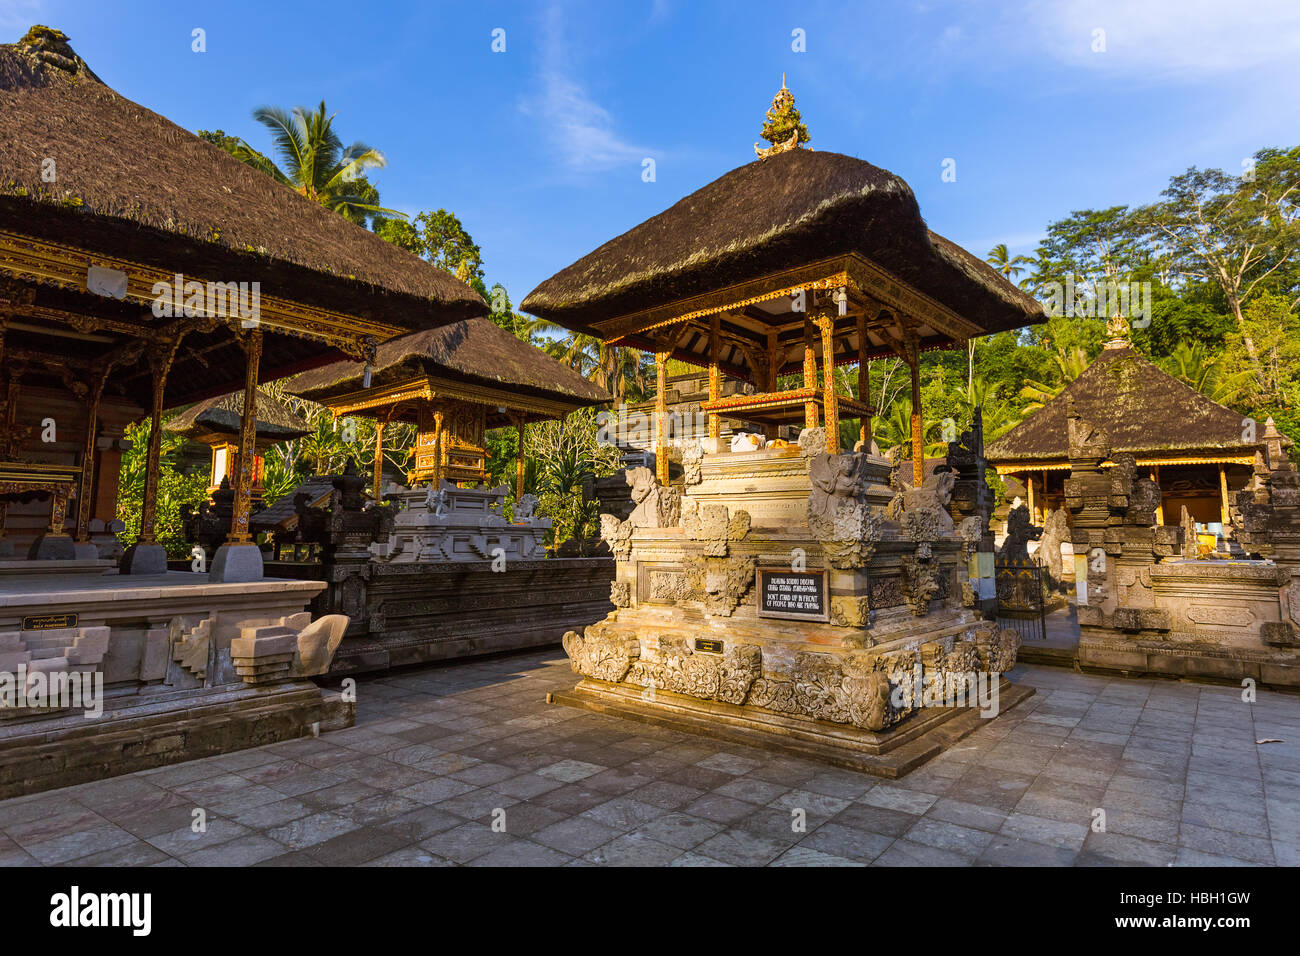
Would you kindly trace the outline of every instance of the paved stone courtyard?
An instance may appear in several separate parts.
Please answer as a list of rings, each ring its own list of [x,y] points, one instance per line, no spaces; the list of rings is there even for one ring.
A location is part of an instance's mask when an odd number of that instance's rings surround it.
[[[344,731],[0,802],[0,865],[781,865],[1151,865],[1300,864],[1300,697],[1264,692],[1249,706],[1236,688],[1092,677],[1053,667],[1021,666],[1012,676],[1037,688],[1036,696],[898,782],[544,703],[545,693],[576,683],[561,651],[551,650],[360,680],[357,726]],[[191,830],[196,808],[206,813],[206,833]],[[1097,809],[1105,811],[1105,833],[1090,828]],[[805,832],[795,832],[796,809],[806,817]]]

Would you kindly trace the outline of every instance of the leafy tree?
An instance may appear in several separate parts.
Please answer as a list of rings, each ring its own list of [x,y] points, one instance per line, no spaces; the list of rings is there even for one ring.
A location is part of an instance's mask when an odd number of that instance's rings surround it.
[[[181,471],[179,460],[180,452],[186,441],[184,437],[164,429],[161,440],[160,465],[155,506],[155,538],[166,550],[169,557],[179,558],[188,555],[192,546],[185,540],[182,514],[207,497],[208,473],[204,470],[189,475]],[[140,422],[126,426],[125,436],[132,446],[122,456],[116,508],[117,516],[126,526],[120,538],[126,546],[133,543],[139,538],[142,516],[148,443],[151,431],[151,420],[147,417]]]
[[[1179,276],[1216,283],[1222,291],[1247,354],[1254,360],[1258,356],[1256,344],[1246,327],[1244,308],[1251,297],[1263,291],[1288,266],[1294,265],[1300,243],[1300,147],[1287,151],[1267,149],[1256,152],[1253,179],[1227,175],[1221,170],[1191,168],[1172,179],[1162,194],[1164,200],[1139,209],[1136,220],[1144,232],[1162,245]]]
[[[479,279],[479,292],[487,299],[486,291],[481,285],[484,274],[481,251],[456,215],[440,207],[435,213],[422,212],[413,220],[376,218],[375,231],[380,237],[413,253],[469,283]]]

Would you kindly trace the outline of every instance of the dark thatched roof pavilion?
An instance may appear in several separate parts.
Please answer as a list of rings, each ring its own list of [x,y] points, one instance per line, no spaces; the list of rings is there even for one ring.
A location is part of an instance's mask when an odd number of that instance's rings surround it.
[[[153,315],[154,283],[180,275],[206,283],[260,283],[262,328],[268,333],[260,373],[266,381],[335,359],[357,343],[375,341],[488,313],[482,297],[456,278],[289,189],[105,85],[56,30],[35,26],[19,43],[0,45],[0,234],[0,275],[35,284],[35,295],[8,330],[8,355],[54,343],[72,366],[93,361],[127,337],[151,338],[170,321]],[[223,322],[217,327],[189,332],[167,383],[166,404],[170,408],[229,391],[242,383],[243,352]],[[110,385],[146,408],[151,403],[148,368],[120,369]],[[89,293],[87,273],[92,265],[128,275],[117,296]],[[273,333],[292,330],[293,338]]]
[[[911,189],[901,178],[862,160],[835,153],[795,149],[741,166],[679,201],[669,209],[613,239],[542,283],[523,300],[522,310],[606,339],[631,331],[627,344],[637,344],[638,319],[648,313],[652,326],[661,306],[667,315],[683,302],[813,263],[849,256],[863,257],[927,298],[970,321],[970,335],[1021,327],[1044,319],[1040,304],[1009,283],[984,261],[927,229]],[[721,363],[744,375],[743,338],[759,342],[760,334],[789,316],[789,301],[751,303],[724,316],[724,337],[738,342],[721,357]],[[698,335],[675,352],[676,357],[699,364],[706,345]],[[839,344],[835,363],[856,362],[858,350],[850,335]],[[891,353],[888,339],[873,332],[867,357]],[[922,347],[938,347],[943,336],[931,329]]]
[[[1043,308],[985,263],[927,228],[910,187],[894,174],[851,156],[801,149],[797,138],[758,152],[761,158],[731,171],[568,266],[533,290],[521,303],[524,310],[609,343],[655,351],[658,374],[657,414],[665,415],[666,363],[670,358],[710,367],[710,398],[700,407],[709,414],[710,439],[716,442],[723,414],[758,422],[774,437],[778,428],[800,423],[807,429],[824,423],[827,453],[838,454],[840,417],[858,420],[861,446],[870,448],[869,360],[895,354],[910,367],[915,434],[920,435],[920,354],[927,350],[961,347],[973,337],[1044,321]],[[857,395],[839,394],[832,369],[845,363],[858,365]],[[723,373],[755,384],[753,396],[722,398],[718,387]],[[657,438],[659,481],[668,481],[665,432]],[[802,371],[802,388],[781,387],[779,377]],[[783,84],[772,109],[788,108],[794,100]],[[922,481],[920,453],[914,460],[914,480]]]
[[[1064,479],[1070,475],[1067,420],[1070,409],[1109,435],[1112,455],[1132,454],[1140,467],[1149,472],[1163,492],[1157,520],[1175,522],[1184,506],[1199,523],[1229,525],[1229,496],[1250,480],[1257,450],[1263,447],[1261,440],[1251,440],[1252,423],[1241,414],[1215,402],[1166,373],[1129,346],[1126,333],[1111,339],[1097,358],[1052,400],[985,448],[986,461],[1001,475],[1021,480],[1032,514],[1060,506],[1064,500]],[[1262,440],[1264,425],[1257,426]]]
[[[370,391],[400,385],[413,379],[429,376],[479,386],[524,398],[538,398],[575,408],[611,402],[612,396],[570,368],[483,317],[404,336],[379,346],[373,366]],[[341,361],[300,374],[287,385],[288,392],[328,405],[329,400],[363,390],[364,364],[359,362]],[[494,414],[492,418],[502,425],[508,420]]]
[[[1089,367],[1046,405],[986,447],[986,459],[993,466],[1010,466],[1021,463],[1065,465],[1068,460],[1067,409],[1072,400],[1079,415],[1109,434],[1113,454],[1130,453],[1142,461],[1218,460],[1226,457],[1251,462],[1259,443],[1245,440],[1246,421],[1241,414],[1215,402],[1188,385],[1168,375],[1131,347],[1105,348]]]
[[[191,439],[208,443],[219,437],[232,438],[239,434],[244,405],[244,394],[240,391],[208,399],[194,405],[168,421],[164,427],[169,431]],[[273,444],[301,437],[311,430],[308,422],[264,389],[258,388],[256,404],[256,430],[259,444]]]

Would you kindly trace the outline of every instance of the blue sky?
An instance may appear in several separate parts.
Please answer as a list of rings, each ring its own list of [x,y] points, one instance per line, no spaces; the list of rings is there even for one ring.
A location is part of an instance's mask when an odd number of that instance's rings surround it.
[[[1241,161],[1262,146],[1295,146],[1300,127],[1300,3],[1295,0],[1043,0],[836,3],[692,2],[685,0],[532,3],[454,2],[114,2],[110,0],[0,0],[0,41],[11,42],[35,21],[62,29],[94,70],[117,91],[188,128],[221,128],[266,150],[269,136],[249,118],[255,106],[327,103],[346,142],[358,139],[386,152],[389,166],[375,176],[384,204],[411,213],[443,207],[457,213],[482,249],[489,282],[502,281],[516,303],[537,283],[582,255],[738,165],[751,161],[764,113],[785,72],[816,149],[847,153],[885,167],[909,181],[930,226],[982,256],[998,241],[1029,254],[1049,222],[1076,209],[1151,201],[1173,175],[1194,164],[1240,171]],[[193,29],[206,30],[206,53],[191,52]],[[505,29],[505,53],[492,52],[492,30]],[[944,159],[955,160],[956,182],[941,181]],[[645,158],[655,159],[655,182],[641,179]],[[793,51],[795,30],[803,30],[806,52]],[[1105,51],[1094,52],[1098,29],[1104,31]]]

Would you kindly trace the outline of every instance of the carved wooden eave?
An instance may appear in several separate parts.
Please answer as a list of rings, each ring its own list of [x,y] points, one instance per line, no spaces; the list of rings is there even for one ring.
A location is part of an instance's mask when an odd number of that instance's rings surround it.
[[[124,272],[128,278],[125,301],[152,308],[156,297],[152,288],[160,282],[172,285],[176,274],[128,260],[101,255],[71,246],[37,240],[16,233],[0,230],[0,275],[85,294],[87,267],[94,266]],[[264,330],[325,343],[359,360],[373,353],[373,345],[405,333],[404,329],[284,299],[261,292],[259,299],[259,326]],[[100,327],[123,334],[151,335],[148,327],[131,328],[123,323],[51,309],[39,309],[31,313],[32,317],[88,328]],[[203,318],[216,318],[238,327],[239,317],[212,314]],[[198,275],[185,275],[186,281],[217,282]],[[22,305],[13,310],[26,315]]]
[[[1187,466],[1210,465],[1233,465],[1254,466],[1255,460],[1253,455],[1230,454],[1222,455],[1208,454],[1202,457],[1189,457],[1184,455],[1168,457],[1135,456],[1136,466],[1141,467]],[[1000,475],[1013,475],[1024,472],[1057,471],[1068,471],[1072,468],[1069,460],[1041,460],[1039,461],[1007,462],[994,465],[996,473]],[[1116,463],[1112,460],[1099,462],[1099,468],[1114,468]]]
[[[430,376],[422,376],[391,385],[361,390],[321,400],[321,404],[330,409],[334,417],[354,414],[396,421],[401,406],[448,399],[483,405],[493,409],[504,408],[510,413],[522,414],[530,419],[562,419],[577,407],[561,401],[525,395],[505,389],[499,389]]]
[[[968,339],[982,333],[980,327],[856,253],[830,258],[595,324],[605,344],[652,345],[656,351],[665,351],[666,333],[672,329],[675,343],[692,336],[709,337],[713,315],[722,316],[719,338],[748,357],[767,354],[769,332],[777,333],[782,368],[790,364],[788,353],[801,353],[803,320],[815,311],[833,307],[836,311],[834,336],[839,342],[857,334],[857,316],[867,316],[867,330],[885,343],[869,345],[869,357],[899,353],[899,344],[914,332],[918,350],[963,347]],[[784,314],[755,310],[757,306],[795,296],[803,292],[807,311]],[[815,305],[815,298],[843,290],[847,298],[843,312],[836,305]],[[857,348],[835,354],[836,365],[857,361]],[[667,350],[673,357],[699,362],[698,354],[680,351],[676,343]],[[744,375],[754,369],[751,357],[746,370],[733,364],[724,370]]]

